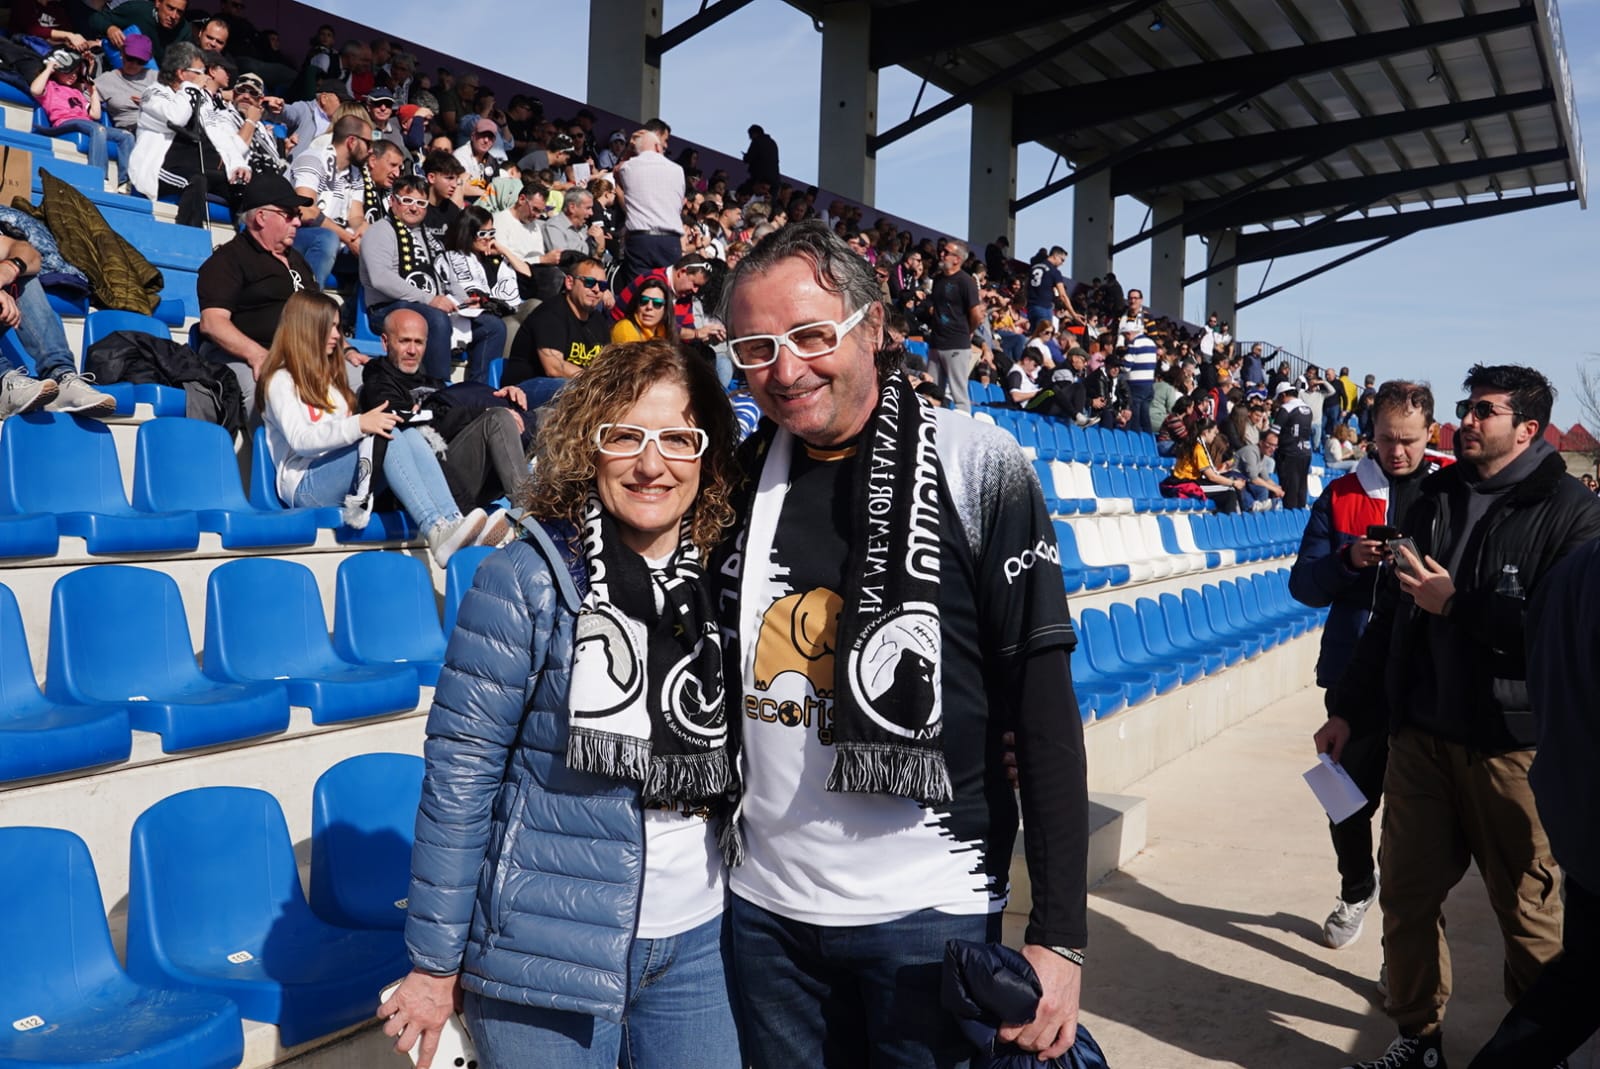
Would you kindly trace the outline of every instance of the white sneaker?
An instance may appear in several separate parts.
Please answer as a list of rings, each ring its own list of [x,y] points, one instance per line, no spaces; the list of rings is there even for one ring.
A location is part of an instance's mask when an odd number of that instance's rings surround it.
[[[57,382],[59,393],[48,406],[49,411],[81,414],[93,416],[108,416],[114,413],[116,406],[115,398],[93,388],[94,375],[67,372]]]
[[[474,544],[481,533],[487,518],[482,509],[475,509],[456,521],[443,521],[435,525],[426,535],[428,546],[434,561],[441,568],[446,566],[451,556],[462,547]]]
[[[1361,934],[1367,912],[1377,900],[1378,892],[1376,884],[1373,891],[1367,899],[1352,903],[1340,899],[1323,924],[1323,935],[1328,946],[1334,949],[1340,949],[1353,943]]]
[[[49,379],[37,379],[30,376],[21,368],[16,368],[0,377],[0,420],[16,415],[35,411],[46,406],[56,397],[59,389],[56,383]]]

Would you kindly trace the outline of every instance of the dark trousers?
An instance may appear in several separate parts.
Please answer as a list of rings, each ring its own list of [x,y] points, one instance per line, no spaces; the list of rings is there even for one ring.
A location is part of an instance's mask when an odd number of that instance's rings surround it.
[[[625,240],[625,278],[620,281],[623,285],[652,270],[669,266],[682,256],[682,242],[678,236],[650,234],[640,231],[628,231]]]
[[[1151,406],[1153,402],[1154,382],[1130,381],[1128,385],[1129,398],[1133,412],[1132,429],[1148,434],[1157,429],[1151,426]]]
[[[1307,485],[1310,463],[1310,454],[1295,454],[1279,453],[1276,469],[1280,484],[1285,492],[1282,501],[1284,509],[1300,509],[1306,507],[1307,495]]]
[[[1352,738],[1344,748],[1340,763],[1368,799],[1367,805],[1343,822],[1329,825],[1341,882],[1340,898],[1351,903],[1363,901],[1371,896],[1376,886],[1376,860],[1374,856],[1372,822],[1381,801],[1388,754],[1387,732],[1379,731],[1375,735]]]
[[[1504,1019],[1494,1036],[1472,1061],[1468,1069],[1549,1069],[1573,1052],[1600,1027],[1600,895],[1581,886],[1568,874],[1565,878],[1565,919],[1561,956],[1546,966]]]
[[[466,499],[457,502],[464,512],[476,507],[484,507],[500,496],[512,496],[528,474],[526,456],[522,446],[521,425],[516,414],[510,408],[491,408],[482,413],[452,438],[444,465],[452,477],[452,489],[458,489]]]

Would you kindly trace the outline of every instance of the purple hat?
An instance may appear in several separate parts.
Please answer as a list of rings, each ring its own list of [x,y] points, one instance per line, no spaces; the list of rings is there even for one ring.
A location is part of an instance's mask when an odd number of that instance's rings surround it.
[[[130,34],[125,37],[123,50],[124,58],[145,62],[152,60],[153,52],[152,42],[150,38],[141,34]]]

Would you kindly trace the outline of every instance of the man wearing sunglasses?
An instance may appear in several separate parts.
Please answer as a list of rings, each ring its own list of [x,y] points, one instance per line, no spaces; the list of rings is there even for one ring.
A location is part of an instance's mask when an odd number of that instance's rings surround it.
[[[1474,366],[1467,375],[1456,441],[1459,462],[1423,480],[1418,501],[1396,524],[1417,548],[1396,547],[1395,569],[1380,579],[1375,610],[1330,703],[1332,715],[1315,736],[1316,748],[1338,761],[1350,738],[1388,730],[1389,748],[1379,880],[1388,985],[1386,1011],[1400,1032],[1386,1053],[1360,1069],[1443,1066],[1441,1027],[1453,982],[1441,908],[1451,889],[1475,862],[1504,938],[1506,992],[1514,1000],[1529,988],[1542,967],[1560,953],[1563,921],[1559,870],[1528,783],[1537,738],[1530,700],[1525,628],[1528,598],[1538,597],[1548,571],[1571,550],[1600,535],[1600,502],[1566,471],[1564,459],[1542,436],[1549,422],[1554,392],[1541,372],[1525,366]],[[1383,680],[1383,701],[1372,700],[1376,680]]]
[[[611,318],[600,309],[609,297],[609,286],[603,266],[596,259],[584,257],[569,265],[562,296],[544,302],[528,317],[514,339],[502,377],[507,383],[520,383],[530,409],[543,404],[589,364],[610,340]]]
[[[939,975],[948,939],[997,942],[1019,816],[999,760],[1002,731],[1016,730],[1032,909],[1022,951],[1040,978],[1043,994],[1029,1023],[1008,1022],[1000,1036],[1053,1059],[1074,1043],[1086,919],[1086,797],[1082,728],[1070,678],[1073,638],[1050,517],[1024,455],[1005,432],[953,412],[923,409],[906,380],[878,362],[885,317],[872,267],[820,222],[801,222],[768,236],[742,261],[725,286],[722,310],[734,358],[767,420],[745,444],[743,463],[756,491],[714,569],[742,731],[740,823],[746,858],[729,872],[737,993],[746,1011],[745,1053],[756,1066],[966,1066],[973,1052],[940,1002]]]

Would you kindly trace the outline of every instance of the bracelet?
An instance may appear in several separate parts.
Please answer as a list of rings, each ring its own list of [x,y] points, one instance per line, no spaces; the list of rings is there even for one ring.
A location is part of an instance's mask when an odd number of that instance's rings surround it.
[[[1057,954],[1081,968],[1085,966],[1085,956],[1081,951],[1063,946],[1049,945],[1045,948]]]

